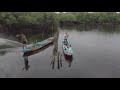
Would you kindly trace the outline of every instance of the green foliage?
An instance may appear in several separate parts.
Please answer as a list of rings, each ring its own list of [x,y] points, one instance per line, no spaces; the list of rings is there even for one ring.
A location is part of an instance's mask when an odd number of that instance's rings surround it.
[[[59,15],[59,20],[62,21],[76,21],[76,16],[74,14],[70,13],[65,13],[67,14],[61,13]]]
[[[27,26],[42,25],[40,26],[45,25],[46,25],[50,24],[54,26],[48,26],[51,27],[56,27],[58,23],[56,22],[57,18],[55,15],[55,13],[51,12],[0,12],[0,24],[3,25],[8,26],[15,25],[23,27],[21,26],[25,25],[23,26]]]
[[[70,12],[68,13],[61,13],[57,15],[59,19],[59,22],[62,23],[64,22],[71,23],[72,20],[73,23],[86,24],[102,24],[106,23],[115,24],[113,23],[117,24],[115,23],[119,24],[120,22],[120,14],[119,13],[111,12],[96,12],[92,13],[84,12]]]
[[[102,24],[107,23],[116,24],[120,24],[120,13],[110,12],[96,12],[92,13],[84,12],[75,12],[61,13],[57,14],[53,12],[0,12],[0,25],[2,25],[6,27],[13,28],[14,30],[14,26],[16,28],[28,27],[32,28],[33,27],[40,26],[44,28],[42,29],[46,28],[52,30],[52,29],[56,29],[58,26],[60,22],[61,25],[61,23],[65,24],[69,23],[74,24]]]

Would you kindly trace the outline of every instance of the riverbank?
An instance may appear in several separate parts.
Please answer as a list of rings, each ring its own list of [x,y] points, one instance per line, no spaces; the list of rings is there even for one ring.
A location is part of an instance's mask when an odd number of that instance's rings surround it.
[[[71,12],[67,13],[62,13],[58,14],[59,22],[61,25],[68,25],[66,24],[74,25],[87,24],[91,24],[89,25],[93,24],[94,25],[99,24],[103,25],[101,24],[120,24],[120,13],[112,12],[96,12],[92,13],[86,12]]]
[[[120,13],[110,12],[96,12],[92,13],[84,12],[77,12],[61,13],[57,14],[53,12],[0,12],[0,33],[3,33],[10,34],[14,35],[22,33],[26,35],[26,37],[31,37],[34,33],[34,35],[38,35],[39,34],[43,36],[40,37],[44,37],[43,35],[46,34],[46,35],[50,33],[53,35],[53,33],[57,31],[58,27],[70,26],[81,27],[89,27],[94,28],[94,26],[97,27],[101,28],[104,27],[102,26],[107,27],[107,31],[109,29],[108,26],[111,28],[111,27],[115,27],[116,25],[120,25]],[[115,29],[118,30],[119,32],[119,29]]]

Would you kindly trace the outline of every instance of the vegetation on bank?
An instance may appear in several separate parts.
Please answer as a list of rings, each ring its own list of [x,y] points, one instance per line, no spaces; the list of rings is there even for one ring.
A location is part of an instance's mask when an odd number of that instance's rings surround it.
[[[0,33],[1,31],[6,32],[11,32],[17,34],[15,33],[26,32],[30,32],[30,34],[34,34],[40,32],[45,33],[54,32],[54,30],[56,30],[59,24],[62,25],[72,25],[89,24],[120,24],[120,13],[112,12],[96,12],[92,13],[84,12],[74,12],[64,13],[60,12],[59,14],[52,12],[0,12]]]
[[[29,33],[27,32],[31,32],[31,34],[37,33],[40,32],[44,32],[42,33],[52,31],[57,29],[58,25],[57,17],[54,12],[0,12],[0,31],[7,32],[18,33],[25,32]]]
[[[78,24],[76,25],[83,24],[120,24],[120,13],[112,12],[96,12],[92,13],[84,12],[70,12],[68,13],[60,13],[58,14],[59,20],[60,25],[75,25]]]

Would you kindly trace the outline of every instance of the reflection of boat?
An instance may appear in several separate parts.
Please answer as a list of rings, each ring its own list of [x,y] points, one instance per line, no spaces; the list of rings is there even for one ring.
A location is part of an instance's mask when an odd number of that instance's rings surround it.
[[[70,68],[71,66],[71,64],[73,60],[73,56],[69,56],[64,54],[64,57],[67,62],[68,60],[69,66]]]
[[[29,69],[30,65],[29,64],[28,57],[27,56],[23,56],[24,60],[25,66],[22,70],[26,69],[26,71]]]
[[[26,48],[26,49],[23,50],[24,54],[27,53],[33,52],[37,50],[42,49],[42,48],[47,46],[53,42],[54,38],[55,37],[50,37],[52,38],[49,38],[40,42],[37,43],[31,46]]]
[[[38,53],[44,50],[53,45],[52,43],[42,48],[36,50],[28,53],[24,53],[23,57],[24,56],[30,56]]]

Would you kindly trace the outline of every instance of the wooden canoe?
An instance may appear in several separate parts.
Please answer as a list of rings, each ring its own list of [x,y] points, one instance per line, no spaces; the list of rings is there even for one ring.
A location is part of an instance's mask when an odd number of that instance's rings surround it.
[[[37,50],[42,49],[42,48],[47,46],[51,44],[52,42],[53,44],[54,38],[55,37],[51,37],[47,39],[37,43],[24,49],[23,50],[24,54],[33,52]]]
[[[68,41],[66,46],[65,42],[64,41],[62,47],[64,55],[67,56],[72,56],[73,54],[73,50],[69,42]]]
[[[43,51],[44,50],[53,45],[53,43],[49,44],[42,48],[36,50],[28,53],[24,53],[23,56],[31,56]]]

